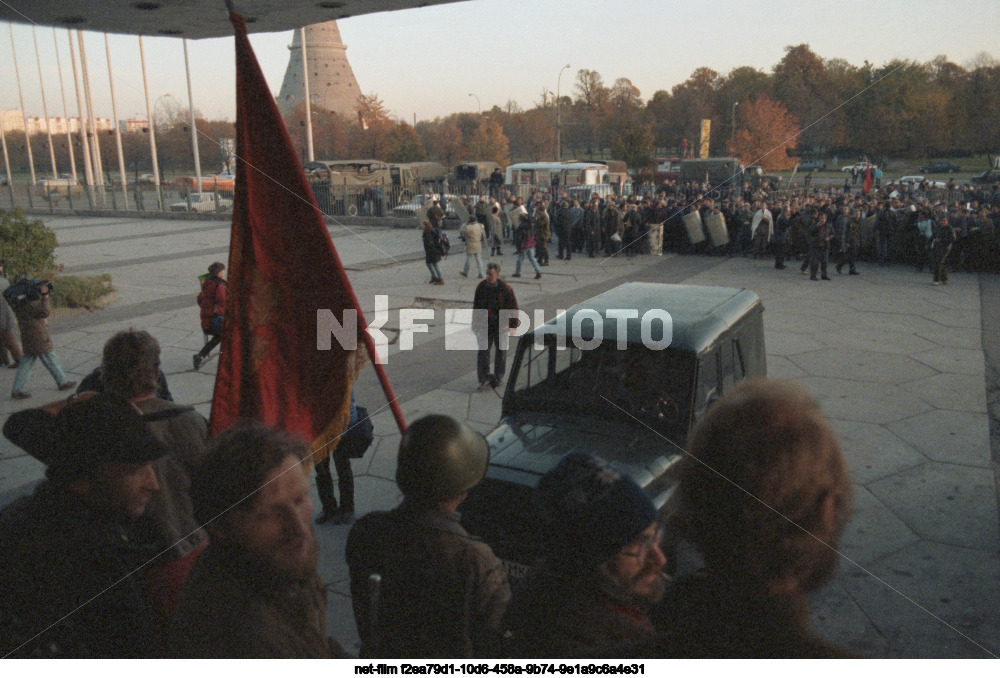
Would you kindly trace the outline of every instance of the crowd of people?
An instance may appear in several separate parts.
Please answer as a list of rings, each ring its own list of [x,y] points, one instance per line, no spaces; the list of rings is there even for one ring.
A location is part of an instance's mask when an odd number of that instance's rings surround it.
[[[700,421],[689,442],[692,453],[720,474],[686,461],[678,475],[680,503],[669,517],[661,514],[637,483],[584,451],[570,453],[541,478],[530,507],[539,530],[539,555],[523,580],[515,583],[488,544],[464,530],[458,509],[486,474],[490,446],[468,423],[446,415],[427,415],[412,422],[400,438],[395,479],[404,499],[396,509],[365,514],[350,529],[345,552],[355,619],[363,658],[636,657],[847,657],[851,653],[823,641],[809,630],[807,594],[827,581],[837,561],[835,546],[849,511],[851,486],[835,438],[808,394],[787,382],[760,380],[730,390]],[[3,434],[47,466],[46,479],[33,492],[0,510],[0,654],[9,657],[342,658],[354,656],[327,633],[326,589],[317,569],[319,552],[309,491],[309,447],[283,432],[242,423],[209,439],[205,419],[191,407],[174,403],[159,368],[159,342],[144,330],[118,332],[105,344],[102,365],[71,399],[11,414]],[[667,555],[678,542],[697,550],[704,567],[671,582]],[[328,504],[316,523],[331,518]]]
[[[814,280],[828,280],[827,263],[832,260],[838,273],[859,274],[858,262],[908,265],[932,271],[934,283],[947,284],[947,271],[1000,272],[1000,185],[933,187],[927,182],[916,184],[885,183],[867,192],[853,189],[849,180],[842,186],[813,186],[803,191],[775,190],[768,186],[713,186],[705,182],[667,181],[657,187],[648,182],[636,187],[636,194],[625,198],[612,194],[583,196],[579,190],[549,192],[532,189],[526,199],[509,192],[460,198],[471,216],[460,232],[468,260],[460,274],[467,275],[470,263],[475,262],[482,278],[482,254],[488,245],[491,258],[501,256],[504,244],[510,242],[517,257],[513,277],[519,277],[526,259],[539,279],[549,262],[551,244],[560,259],[571,260],[573,253],[590,257],[633,256],[663,251],[726,256],[774,257],[776,269],[785,269],[785,259],[797,259]],[[423,223],[426,259],[434,284],[445,284],[439,264],[449,250],[443,229],[445,214],[436,200]],[[703,225],[714,214],[721,215],[725,227],[721,238],[706,232]],[[698,225],[692,228],[685,216],[698,212]]]

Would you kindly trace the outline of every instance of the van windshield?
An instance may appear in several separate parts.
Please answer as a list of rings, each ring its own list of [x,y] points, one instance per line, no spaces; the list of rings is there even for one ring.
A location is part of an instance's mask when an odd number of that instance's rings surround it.
[[[619,420],[634,424],[644,424],[669,437],[682,439],[686,433],[690,406],[689,400],[696,369],[696,361],[693,355],[669,349],[653,350],[630,344],[626,350],[618,350],[615,341],[606,342],[591,350],[581,350],[570,342],[561,350],[556,347],[557,336],[547,335],[541,349],[532,342],[520,353],[512,392],[507,395],[512,410],[571,414],[598,419]]]

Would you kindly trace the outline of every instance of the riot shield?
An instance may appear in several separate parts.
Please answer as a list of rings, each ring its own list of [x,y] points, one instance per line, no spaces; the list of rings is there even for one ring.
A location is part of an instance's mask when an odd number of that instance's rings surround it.
[[[690,244],[694,245],[702,242],[706,239],[700,214],[697,210],[683,215],[682,220],[687,232]]]

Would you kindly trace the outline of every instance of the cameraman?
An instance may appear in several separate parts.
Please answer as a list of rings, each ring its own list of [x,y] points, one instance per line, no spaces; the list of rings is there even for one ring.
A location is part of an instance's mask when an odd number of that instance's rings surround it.
[[[53,344],[47,329],[47,320],[51,310],[49,296],[51,283],[30,280],[22,276],[17,282],[29,289],[25,300],[13,307],[20,329],[23,355],[17,370],[12,389],[12,399],[27,399],[32,395],[23,390],[31,375],[37,359],[41,359],[43,364],[53,376],[60,391],[70,390],[76,385],[76,381],[68,381],[53,350]]]

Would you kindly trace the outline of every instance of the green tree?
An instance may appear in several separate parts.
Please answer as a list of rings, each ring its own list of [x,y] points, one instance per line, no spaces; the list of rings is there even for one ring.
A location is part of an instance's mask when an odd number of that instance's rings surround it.
[[[426,152],[419,136],[412,126],[404,122],[396,122],[389,133],[388,143],[389,149],[386,159],[390,162],[414,162],[426,160]]]
[[[842,104],[834,92],[828,70],[822,59],[812,51],[807,44],[785,47],[786,54],[773,69],[773,89],[776,100],[783,104],[804,128],[799,143],[800,147],[821,147],[835,144],[837,120],[828,115]]]
[[[47,227],[40,219],[28,220],[20,207],[9,211],[0,211],[0,261],[4,266],[8,279],[12,281],[21,276],[34,276],[49,275],[55,271],[55,261],[54,252],[57,245],[57,239],[53,230]]]
[[[509,142],[499,122],[491,117],[482,117],[478,126],[469,139],[467,146],[467,156],[471,159],[479,161],[493,161],[502,166],[509,164]]]
[[[667,108],[669,112],[665,135],[672,139],[672,145],[679,146],[683,138],[687,140],[689,152],[696,147],[699,139],[702,119],[711,119],[713,129],[718,129],[719,118],[715,109],[719,79],[718,73],[711,69],[702,67],[695,70],[685,82],[673,87]]]
[[[351,149],[354,154],[359,157],[378,159],[384,159],[387,155],[389,148],[389,135],[393,124],[390,118],[390,111],[374,92],[368,95],[360,95],[358,99],[358,115],[357,122],[352,127]]]
[[[636,170],[652,167],[655,143],[655,138],[649,124],[641,123],[632,123],[615,130],[612,134],[611,143],[611,150],[614,157],[623,159],[630,168]]]

